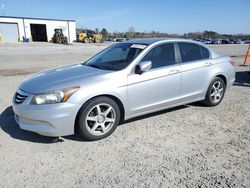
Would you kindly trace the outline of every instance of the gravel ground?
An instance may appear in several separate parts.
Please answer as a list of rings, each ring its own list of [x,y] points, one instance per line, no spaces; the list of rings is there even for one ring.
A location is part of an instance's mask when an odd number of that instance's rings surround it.
[[[52,143],[52,139],[19,129],[13,118],[13,112],[10,106],[12,95],[22,80],[34,73],[54,67],[73,63],[82,62],[109,44],[74,44],[68,46],[44,43],[34,43],[30,44],[0,44],[0,127],[0,187],[110,187],[225,187],[250,187],[250,76],[246,75],[250,67],[241,67],[248,45],[225,45],[211,46],[215,51],[231,56],[236,63],[237,75],[237,83],[227,92],[223,101],[220,105],[212,108],[205,107],[198,103],[191,104],[155,113],[128,121],[118,127],[112,135],[104,140],[93,142],[86,142],[78,135],[64,137],[62,142]]]

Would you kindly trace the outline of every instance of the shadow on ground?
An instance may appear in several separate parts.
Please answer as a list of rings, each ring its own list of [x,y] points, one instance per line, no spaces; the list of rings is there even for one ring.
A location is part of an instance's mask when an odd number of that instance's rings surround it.
[[[48,144],[63,141],[61,140],[56,141],[54,137],[50,137],[42,136],[36,133],[31,132],[20,129],[16,122],[15,123],[13,108],[10,106],[7,108],[1,113],[0,118],[0,126],[2,130],[8,134],[13,138],[20,140],[32,142]],[[173,111],[180,110],[186,108],[190,106],[201,106],[201,104],[199,103],[191,103],[193,104],[185,105],[161,111],[145,115],[128,120],[120,124],[119,126],[125,125],[129,123],[138,121],[144,119],[159,115]],[[67,140],[69,140],[87,142],[87,141],[78,134],[74,135],[61,137]]]
[[[184,105],[168,109],[152,113],[145,115],[140,116],[135,118],[130,119],[121,123],[119,126],[123,126],[124,125],[128,126],[129,124],[130,123],[138,121],[149,118],[155,116],[156,116],[167,113],[174,111],[179,110],[190,107],[191,106],[203,106],[203,104],[199,102],[195,102],[197,103],[193,103],[188,105]],[[83,141],[87,142],[87,140],[84,140],[78,133],[77,135],[67,136],[63,137],[66,139],[68,139],[76,141]],[[130,125],[132,125],[131,123]]]
[[[133,118],[123,122],[123,123],[120,124],[123,125],[129,123],[138,121],[149,118],[163,114],[168,113],[174,111],[180,110],[186,108],[190,106],[194,106],[197,105],[198,107],[199,103],[201,105],[198,101],[197,104],[193,103],[188,105],[184,105],[176,107],[175,107],[168,109],[152,113],[148,114]]]
[[[242,71],[240,72],[236,72],[236,77],[235,75],[236,79],[234,85],[238,86],[249,87],[250,87],[250,76],[249,71]]]
[[[42,143],[52,143],[52,141],[54,138],[49,137],[45,137],[31,132],[25,131],[19,128],[19,127],[15,121],[14,117],[14,113],[12,108],[13,107],[9,106],[1,113],[0,118],[0,126],[2,130],[8,134],[13,138],[25,141],[35,142]]]

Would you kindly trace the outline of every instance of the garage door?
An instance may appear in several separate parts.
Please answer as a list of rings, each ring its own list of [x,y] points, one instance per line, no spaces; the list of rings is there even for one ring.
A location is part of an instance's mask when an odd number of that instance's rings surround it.
[[[17,23],[0,23],[0,34],[2,37],[2,42],[7,43],[19,42],[18,41],[18,27]]]

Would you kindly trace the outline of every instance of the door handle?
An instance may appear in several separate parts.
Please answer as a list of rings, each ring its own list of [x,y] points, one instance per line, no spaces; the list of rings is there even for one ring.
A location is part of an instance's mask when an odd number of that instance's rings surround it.
[[[172,70],[170,70],[169,73],[169,75],[171,75],[179,73],[180,71],[176,69]]]
[[[207,66],[205,67],[210,66],[213,64],[211,62],[207,62],[203,64],[205,65],[203,66]]]

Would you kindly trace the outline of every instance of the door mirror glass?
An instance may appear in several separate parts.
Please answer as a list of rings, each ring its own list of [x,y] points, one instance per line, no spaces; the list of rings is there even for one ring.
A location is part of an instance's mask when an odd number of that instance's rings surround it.
[[[142,61],[144,62],[140,62],[140,64],[135,67],[135,73],[137,74],[141,74],[148,71],[152,66],[152,62],[150,61]]]

